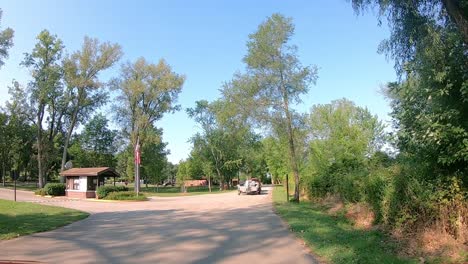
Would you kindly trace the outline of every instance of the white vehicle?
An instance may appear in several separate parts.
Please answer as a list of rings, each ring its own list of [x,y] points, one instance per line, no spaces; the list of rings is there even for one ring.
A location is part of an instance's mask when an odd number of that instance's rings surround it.
[[[251,194],[261,194],[261,184],[259,180],[255,178],[250,179],[252,180],[248,180],[243,183],[242,185],[242,183],[237,186],[238,188],[238,195],[242,194],[240,193]]]

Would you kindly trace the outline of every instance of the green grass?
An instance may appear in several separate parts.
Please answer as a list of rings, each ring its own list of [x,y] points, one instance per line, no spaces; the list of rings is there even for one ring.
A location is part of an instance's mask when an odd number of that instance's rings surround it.
[[[59,207],[42,205],[38,204],[23,202],[16,202],[4,200],[0,200],[0,240],[4,240],[13,238],[24,235],[51,230],[74,222],[85,218],[90,214],[83,212]]]
[[[355,229],[351,223],[343,216],[332,216],[326,213],[326,209],[320,206],[314,205],[309,202],[293,203],[287,203],[285,191],[283,187],[275,187],[273,193],[273,199],[276,210],[281,217],[288,223],[294,233],[299,237],[303,239],[315,254],[331,263],[343,264],[354,263],[377,263],[381,264],[415,263],[419,263],[414,260],[399,258],[396,254],[398,246],[382,233],[375,230],[370,231]]]
[[[209,190],[207,186],[192,187],[188,187],[188,191],[185,193],[180,193],[180,187],[159,187],[158,189],[155,187],[150,187],[146,188],[143,184],[140,189],[143,194],[148,197],[154,196],[163,197],[191,196],[196,195],[210,194]],[[218,186],[213,186],[211,194],[216,193],[223,193],[227,191],[220,191]],[[134,189],[130,186],[129,190],[133,191]],[[226,190],[231,192],[233,190]]]
[[[16,185],[17,190],[34,191],[38,189],[37,184],[38,183],[27,183],[17,182],[17,187]],[[0,182],[0,188],[13,189],[14,189],[14,183],[12,182],[6,182],[4,187]]]

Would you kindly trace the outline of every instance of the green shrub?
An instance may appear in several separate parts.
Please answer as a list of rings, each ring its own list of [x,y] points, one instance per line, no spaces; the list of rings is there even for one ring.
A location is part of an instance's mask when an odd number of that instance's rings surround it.
[[[335,182],[336,182],[335,194],[339,194],[342,199],[347,202],[357,203],[358,202],[362,202],[364,197],[364,187],[366,179],[369,177],[367,172],[361,171],[356,170],[356,171],[349,172],[345,174],[339,175]]]
[[[96,192],[99,200],[100,199],[106,198],[107,195],[112,192],[121,192],[128,191],[128,188],[125,186],[120,186],[104,185],[106,186],[102,186],[98,187]]]
[[[47,195],[47,193],[45,189],[43,188],[42,188],[35,190],[34,194],[35,193],[36,195],[40,195],[43,196]]]
[[[136,193],[132,191],[127,191],[123,192],[112,192],[108,194],[105,198],[107,200],[131,200],[142,201],[147,200],[146,196],[142,195],[144,194],[140,194],[137,196],[136,197]]]
[[[57,196],[61,196],[65,195],[65,191],[66,187],[64,183],[47,183],[44,188],[46,192],[48,195]]]

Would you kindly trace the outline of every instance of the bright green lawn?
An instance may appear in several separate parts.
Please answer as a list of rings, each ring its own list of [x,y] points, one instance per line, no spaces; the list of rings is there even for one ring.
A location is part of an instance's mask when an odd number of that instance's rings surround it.
[[[196,187],[188,187],[188,191],[185,193],[181,193],[180,191],[180,187],[159,187],[158,189],[155,187],[149,187],[147,188],[142,185],[140,190],[145,196],[149,197],[153,196],[164,197],[189,196],[206,194],[210,194],[208,187],[204,186]],[[220,191],[218,186],[214,186],[211,193],[222,193],[227,191]],[[133,190],[132,186],[128,189]]]
[[[366,263],[372,264],[377,263],[382,264],[389,263],[417,263],[417,261],[398,258],[395,253],[396,249],[396,245],[388,240],[389,239],[379,231],[368,231],[355,229],[344,217],[327,215],[325,208],[313,205],[309,202],[293,203],[286,203],[286,195],[283,187],[275,187],[273,193],[273,200],[278,213],[290,226],[293,232],[307,243],[314,253],[332,263],[342,264],[355,263],[365,264]]]
[[[0,200],[0,240],[4,240],[13,238],[24,235],[51,230],[85,218],[90,214],[83,212],[59,207],[42,205],[33,203],[8,201],[6,200]]]

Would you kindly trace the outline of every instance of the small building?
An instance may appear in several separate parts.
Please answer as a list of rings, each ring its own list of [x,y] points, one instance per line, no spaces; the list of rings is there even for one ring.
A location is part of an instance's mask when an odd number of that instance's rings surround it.
[[[59,175],[65,177],[66,189],[66,196],[73,198],[96,198],[96,189],[100,186],[104,185],[106,178],[113,178],[113,182],[115,186],[115,178],[120,177],[118,173],[112,168],[108,167],[97,167],[93,168],[74,168],[61,172]]]
[[[202,186],[206,186],[208,185],[208,181],[204,179],[200,180],[188,180],[184,181],[184,185],[185,187]]]

